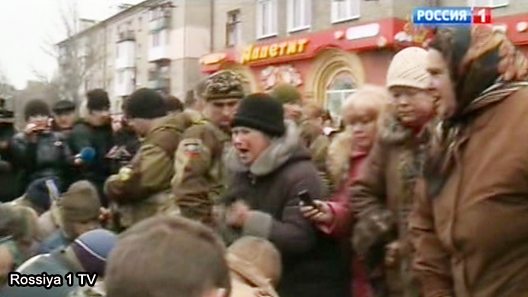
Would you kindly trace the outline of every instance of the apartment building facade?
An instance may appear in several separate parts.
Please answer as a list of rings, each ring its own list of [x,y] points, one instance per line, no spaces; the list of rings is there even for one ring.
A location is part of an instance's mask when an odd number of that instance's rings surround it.
[[[394,53],[403,47],[412,45],[423,46],[430,36],[430,31],[412,25],[410,20],[413,7],[434,6],[460,6],[491,7],[495,25],[503,27],[515,43],[521,46],[528,45],[528,32],[526,22],[528,18],[528,0],[320,0],[234,0],[228,1],[216,0],[213,9],[214,18],[212,31],[214,52],[203,56],[200,62],[203,73],[210,73],[223,69],[231,69],[237,71],[245,77],[253,91],[267,91],[280,82],[286,82],[297,86],[304,95],[304,99],[319,102],[335,115],[339,114],[341,103],[359,86],[366,83],[384,84],[386,69]]]
[[[60,52],[60,73],[65,82],[77,87],[81,100],[88,89],[101,88],[107,90],[112,101],[112,111],[120,112],[123,100],[135,90],[142,87],[154,88],[164,94],[175,95],[183,99],[187,91],[191,89],[202,76],[198,61],[200,57],[211,51],[210,25],[209,21],[210,9],[209,1],[201,0],[147,0],[126,9],[74,35],[58,44]]]

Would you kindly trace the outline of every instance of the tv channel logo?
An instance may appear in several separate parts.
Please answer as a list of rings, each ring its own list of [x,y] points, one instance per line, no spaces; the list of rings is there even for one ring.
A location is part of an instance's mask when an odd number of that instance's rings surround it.
[[[413,24],[422,25],[460,25],[483,24],[491,24],[492,21],[490,8],[481,8],[459,7],[418,7],[413,10]]]

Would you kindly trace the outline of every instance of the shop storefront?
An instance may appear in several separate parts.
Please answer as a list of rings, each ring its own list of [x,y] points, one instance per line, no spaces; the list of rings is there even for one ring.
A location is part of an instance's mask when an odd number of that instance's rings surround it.
[[[395,18],[390,18],[372,22],[320,32],[309,33],[288,38],[252,44],[242,49],[231,49],[224,52],[209,54],[200,60],[203,72],[210,73],[223,69],[233,69],[246,78],[250,91],[268,91],[279,83],[285,82],[297,86],[304,96],[304,100],[318,101],[334,115],[338,115],[343,101],[360,85],[367,83],[384,85],[387,66],[395,52],[404,47],[413,45],[424,46],[430,36],[430,30],[413,27],[411,23]],[[495,20],[496,24],[505,25],[515,44],[528,46],[528,33],[518,31],[523,28],[522,21],[528,19],[525,14]]]

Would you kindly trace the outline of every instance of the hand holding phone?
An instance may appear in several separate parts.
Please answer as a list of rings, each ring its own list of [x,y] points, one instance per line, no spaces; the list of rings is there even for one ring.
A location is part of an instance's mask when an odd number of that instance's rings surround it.
[[[315,208],[317,208],[317,206],[314,202],[313,198],[312,198],[307,190],[303,190],[297,194],[300,200],[302,201],[305,206],[311,206]]]

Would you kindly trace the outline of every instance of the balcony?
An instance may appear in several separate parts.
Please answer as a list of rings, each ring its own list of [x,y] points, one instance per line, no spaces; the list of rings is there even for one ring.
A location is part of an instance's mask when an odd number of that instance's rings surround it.
[[[128,42],[122,42],[117,44],[117,56],[115,62],[115,68],[118,69],[132,68],[135,67],[135,42],[131,41],[126,41]]]
[[[171,20],[170,16],[166,16],[164,17],[157,18],[155,19],[150,21],[149,28],[151,32],[154,31],[159,31],[165,29],[169,29],[171,26]]]
[[[160,45],[158,46],[149,48],[148,57],[148,61],[150,62],[154,62],[164,60],[171,60],[169,52],[170,54],[169,46],[167,45]]]
[[[135,41],[135,35],[133,30],[126,30],[128,31],[119,32],[118,36],[118,40],[116,41],[119,43],[129,41]]]

